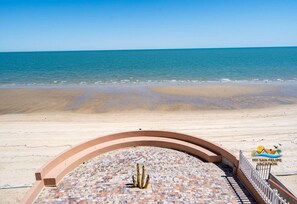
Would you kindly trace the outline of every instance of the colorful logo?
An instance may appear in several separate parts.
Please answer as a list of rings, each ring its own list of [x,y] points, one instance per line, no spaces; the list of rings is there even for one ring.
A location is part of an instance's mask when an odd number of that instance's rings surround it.
[[[274,149],[267,149],[263,147],[265,146],[259,146],[258,145],[257,150],[253,150],[251,153],[252,156],[261,156],[271,158],[277,158],[281,157],[281,152],[282,152],[277,146],[273,146],[276,148]]]

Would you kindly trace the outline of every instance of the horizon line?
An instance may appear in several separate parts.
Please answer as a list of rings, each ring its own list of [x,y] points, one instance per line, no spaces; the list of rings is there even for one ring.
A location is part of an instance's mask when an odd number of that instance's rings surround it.
[[[13,51],[0,51],[0,53],[11,53],[38,52],[81,52],[104,51],[141,51],[160,50],[185,50],[204,49],[240,49],[259,48],[292,48],[297,47],[297,45],[294,45],[290,46],[255,46],[231,47],[203,47],[191,48],[187,47],[183,48],[142,48],[136,49],[138,48],[124,49],[87,49],[67,50],[35,50]]]

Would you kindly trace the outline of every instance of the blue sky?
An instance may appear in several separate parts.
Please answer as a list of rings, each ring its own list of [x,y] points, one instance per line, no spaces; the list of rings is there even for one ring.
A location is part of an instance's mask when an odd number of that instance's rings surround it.
[[[297,46],[297,0],[291,0],[169,0],[124,0],[118,1],[112,0],[106,1],[66,0],[0,0],[0,51],[74,50],[135,49],[174,48],[236,47],[263,46]]]

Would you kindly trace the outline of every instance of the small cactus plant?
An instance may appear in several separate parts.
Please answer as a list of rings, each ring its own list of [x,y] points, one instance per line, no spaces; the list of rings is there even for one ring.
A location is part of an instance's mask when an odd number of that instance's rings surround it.
[[[137,187],[141,189],[146,189],[148,187],[150,178],[148,174],[145,180],[145,168],[146,167],[142,166],[142,170],[141,181],[140,178],[140,171],[139,164],[136,165],[137,171],[137,179],[136,181],[134,175],[132,176],[133,184],[134,187]]]

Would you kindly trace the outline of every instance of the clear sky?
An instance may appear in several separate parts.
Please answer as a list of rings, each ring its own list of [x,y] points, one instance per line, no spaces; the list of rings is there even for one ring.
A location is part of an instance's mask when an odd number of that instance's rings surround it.
[[[0,51],[72,50],[133,49],[172,48],[234,47],[261,46],[297,46],[297,0],[133,0],[108,0],[104,1],[96,0],[0,0]]]

